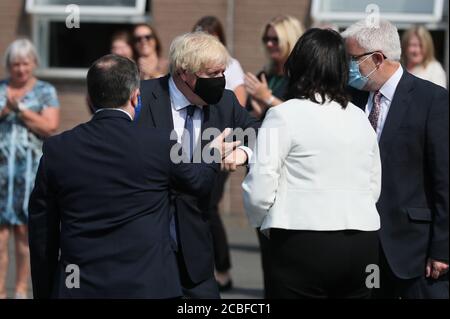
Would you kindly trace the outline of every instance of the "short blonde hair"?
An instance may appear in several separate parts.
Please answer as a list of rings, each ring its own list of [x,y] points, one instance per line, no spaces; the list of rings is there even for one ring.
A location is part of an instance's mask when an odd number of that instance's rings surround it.
[[[424,57],[423,64],[425,67],[431,62],[436,60],[435,56],[435,52],[433,40],[431,35],[429,31],[422,25],[418,25],[413,27],[408,30],[403,34],[401,42],[402,50],[402,62],[407,66],[407,51],[410,41],[413,36],[417,36],[421,44],[423,55]]]
[[[294,17],[287,15],[279,15],[270,20],[265,26],[263,32],[262,36],[266,35],[267,31],[270,27],[274,28],[277,34],[278,38],[278,44],[281,50],[284,60],[286,60],[290,54],[299,38],[302,36],[305,30],[304,27],[300,21]]]
[[[7,71],[10,67],[14,60],[18,58],[24,58],[28,57],[33,59],[38,67],[39,63],[39,58],[36,50],[33,44],[30,40],[25,38],[21,39],[18,39],[12,42],[8,47],[5,52],[4,61],[4,66]]]
[[[224,46],[217,38],[202,31],[196,31],[198,32],[187,33],[179,36],[174,39],[170,47],[169,53],[170,71],[171,74],[178,70],[184,70],[191,73],[195,73],[202,70],[205,70],[209,67],[219,65],[223,65],[224,69],[229,63],[230,59],[231,59],[227,50]]]

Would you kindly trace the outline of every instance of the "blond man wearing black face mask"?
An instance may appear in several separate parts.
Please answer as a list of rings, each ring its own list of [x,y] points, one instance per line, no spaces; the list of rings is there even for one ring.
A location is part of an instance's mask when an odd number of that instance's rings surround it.
[[[259,122],[253,118],[242,108],[233,92],[225,89],[225,79],[223,74],[230,58],[226,49],[215,37],[202,32],[194,32],[179,36],[171,44],[169,56],[170,74],[165,77],[141,82],[142,110],[137,124],[149,127],[160,127],[172,129],[177,133],[178,141],[184,145],[188,135],[187,152],[192,160],[213,137],[201,138],[208,129],[215,129],[221,132],[226,128],[255,129],[259,128]],[[191,298],[219,298],[218,288],[214,276],[213,250],[207,211],[210,198],[192,196],[179,192],[173,195],[173,215],[171,225],[171,234],[178,257],[178,263],[184,296]],[[247,163],[253,153],[245,142],[222,160],[223,170],[233,171],[239,166]]]

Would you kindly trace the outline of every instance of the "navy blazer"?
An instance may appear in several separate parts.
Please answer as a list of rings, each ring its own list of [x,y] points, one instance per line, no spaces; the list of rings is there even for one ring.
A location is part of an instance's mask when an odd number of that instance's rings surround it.
[[[381,218],[380,241],[391,268],[398,278],[409,279],[424,275],[427,257],[448,262],[449,246],[449,114],[448,91],[430,82],[418,78],[404,71],[393,98],[379,142],[382,165],[382,191],[377,207]],[[368,99],[368,92],[353,92],[353,102],[364,110]]]
[[[188,193],[207,194],[218,170],[218,165],[190,164],[173,164],[169,157],[171,145],[170,130],[158,129],[144,129],[137,127],[125,113],[115,110],[104,110],[94,115],[91,121],[45,141],[43,148],[43,153],[29,207],[29,234],[33,291],[35,298],[170,298],[182,295],[175,254],[172,248],[169,232],[170,204],[170,188],[175,187]],[[73,272],[70,263],[79,267],[80,287],[71,289],[66,286],[66,280]]]
[[[174,205],[177,213],[179,242],[182,253],[189,277],[195,284],[210,278],[214,275],[214,259],[211,233],[209,227],[209,218],[207,214],[210,197],[199,194],[192,196],[180,190],[174,196]],[[142,109],[137,124],[148,129],[155,128],[174,129],[168,83],[168,76],[157,79],[142,81],[140,90],[142,99]],[[202,134],[207,128],[216,128],[221,132],[226,128],[258,129],[261,123],[251,116],[240,104],[232,91],[225,90],[222,99],[215,105],[210,105],[203,107],[203,121],[201,129]],[[209,139],[200,141],[201,148],[197,148],[194,152],[199,152],[213,138],[209,136]],[[251,146],[244,138],[243,145]]]

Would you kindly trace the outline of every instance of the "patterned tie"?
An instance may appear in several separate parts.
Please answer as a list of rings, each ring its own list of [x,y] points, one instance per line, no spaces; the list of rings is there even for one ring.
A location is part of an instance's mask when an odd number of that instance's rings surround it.
[[[377,132],[379,116],[380,116],[381,104],[382,93],[380,91],[376,91],[373,98],[373,102],[372,109],[370,113],[368,118],[371,124],[375,131],[376,132]]]
[[[190,105],[186,107],[187,113],[185,123],[185,129],[184,133],[182,137],[182,142],[183,150],[187,155],[187,159],[191,160],[192,159],[195,143],[195,134],[194,129],[193,116],[195,112],[196,106],[194,105]]]

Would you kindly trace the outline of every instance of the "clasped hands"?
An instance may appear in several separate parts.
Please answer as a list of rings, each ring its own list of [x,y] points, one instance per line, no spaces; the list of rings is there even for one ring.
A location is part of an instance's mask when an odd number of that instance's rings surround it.
[[[16,112],[16,113],[20,110],[19,107],[19,100],[11,97],[9,96],[7,96],[6,107],[2,110],[1,115],[4,116],[11,112]]]

